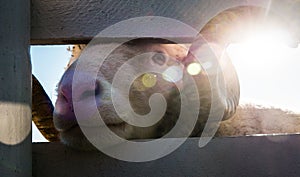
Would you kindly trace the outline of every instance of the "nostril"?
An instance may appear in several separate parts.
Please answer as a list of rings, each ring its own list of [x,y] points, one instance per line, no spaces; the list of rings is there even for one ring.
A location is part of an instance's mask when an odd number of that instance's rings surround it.
[[[95,96],[101,95],[100,94],[101,90],[100,86],[101,86],[99,81],[96,81],[95,86]]]
[[[87,98],[91,97],[95,95],[95,91],[93,90],[88,90],[86,91],[85,91],[81,94],[80,99],[81,100],[83,100]]]
[[[79,100],[83,100],[88,98],[100,95],[100,85],[99,81],[96,81],[95,85],[93,85],[95,86],[89,89],[84,90],[80,96]]]

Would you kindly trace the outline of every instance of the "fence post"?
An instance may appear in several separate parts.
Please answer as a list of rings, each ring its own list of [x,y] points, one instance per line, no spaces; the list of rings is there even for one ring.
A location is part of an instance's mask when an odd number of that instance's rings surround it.
[[[30,29],[30,0],[1,0],[0,3],[0,176],[3,177],[31,177],[32,172],[31,143],[31,65],[29,53]]]

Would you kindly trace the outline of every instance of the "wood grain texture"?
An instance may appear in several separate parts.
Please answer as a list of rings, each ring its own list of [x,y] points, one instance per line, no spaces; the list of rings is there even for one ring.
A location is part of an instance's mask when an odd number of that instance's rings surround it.
[[[196,177],[201,176],[211,176],[240,177],[265,176],[280,177],[285,176],[294,177],[299,176],[300,170],[300,155],[299,151],[300,143],[300,135],[293,135],[291,136],[248,137],[224,138],[214,138],[208,145],[203,148],[198,147],[199,138],[190,138],[178,149],[166,157],[153,161],[141,163],[136,163],[120,161],[109,157],[99,152],[81,152],[70,149],[59,143],[43,143],[33,144],[33,177],[61,177],[102,176],[109,177],[128,176],[135,177],[180,176]]]
[[[182,22],[198,30],[200,30],[210,19],[224,10],[238,6],[242,6],[255,5],[264,7],[268,6],[268,0],[210,0],[182,0],[164,1],[156,0],[142,1],[128,0],[124,1],[118,0],[69,0],[59,1],[37,0],[32,0],[31,9],[31,44],[65,44],[69,43],[80,44],[86,43],[103,29],[118,22],[135,17],[150,16],[159,16],[171,18]],[[158,34],[150,36],[135,36],[134,34],[124,33],[124,36],[131,37],[165,37],[164,34]],[[178,38],[182,37],[171,32],[167,35]],[[275,4],[274,8],[277,7],[276,3],[272,3]],[[155,26],[154,29],[148,29],[155,31]]]
[[[9,1],[0,1],[0,68],[0,151],[0,177],[30,177],[32,172],[31,165],[31,82],[31,66],[29,54],[30,24],[30,0],[11,0]]]

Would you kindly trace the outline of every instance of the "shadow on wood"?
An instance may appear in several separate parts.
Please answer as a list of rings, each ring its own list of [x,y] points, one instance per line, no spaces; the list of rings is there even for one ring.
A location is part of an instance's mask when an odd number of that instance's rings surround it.
[[[151,162],[137,163],[120,161],[109,157],[99,152],[82,152],[70,149],[59,143],[39,143],[33,144],[33,175],[36,177],[58,177],[105,176],[145,176],[149,177],[166,176],[226,176],[230,177],[239,176],[276,176],[280,177],[285,176],[297,176],[300,172],[300,135],[293,135],[289,136],[248,137],[224,138],[214,138],[205,148],[198,148],[199,138],[190,138],[176,151],[165,157]]]

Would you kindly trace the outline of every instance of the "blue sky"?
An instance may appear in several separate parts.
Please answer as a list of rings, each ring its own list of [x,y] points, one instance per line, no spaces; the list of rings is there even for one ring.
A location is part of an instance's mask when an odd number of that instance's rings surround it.
[[[59,45],[53,46],[31,46],[31,50],[32,72],[38,79],[51,99],[53,104],[55,103],[56,94],[55,90],[56,86],[60,79],[64,71],[64,68],[67,64],[71,55],[67,50],[68,45]],[[33,141],[45,141],[45,140],[36,129],[35,125],[33,125]]]
[[[242,44],[232,44],[227,49],[229,55],[236,68],[239,77],[241,89],[241,103],[253,103],[268,106],[272,106],[300,113],[300,84],[299,80],[300,72],[300,48],[290,48],[286,46],[280,48],[266,45],[258,46],[256,43],[254,48],[248,47],[246,50]],[[33,73],[39,80],[54,104],[56,97],[55,87],[62,75],[71,55],[67,50],[68,45],[61,45],[59,46],[35,46],[31,47],[31,57]],[[33,141],[45,141],[34,126],[33,127]]]

